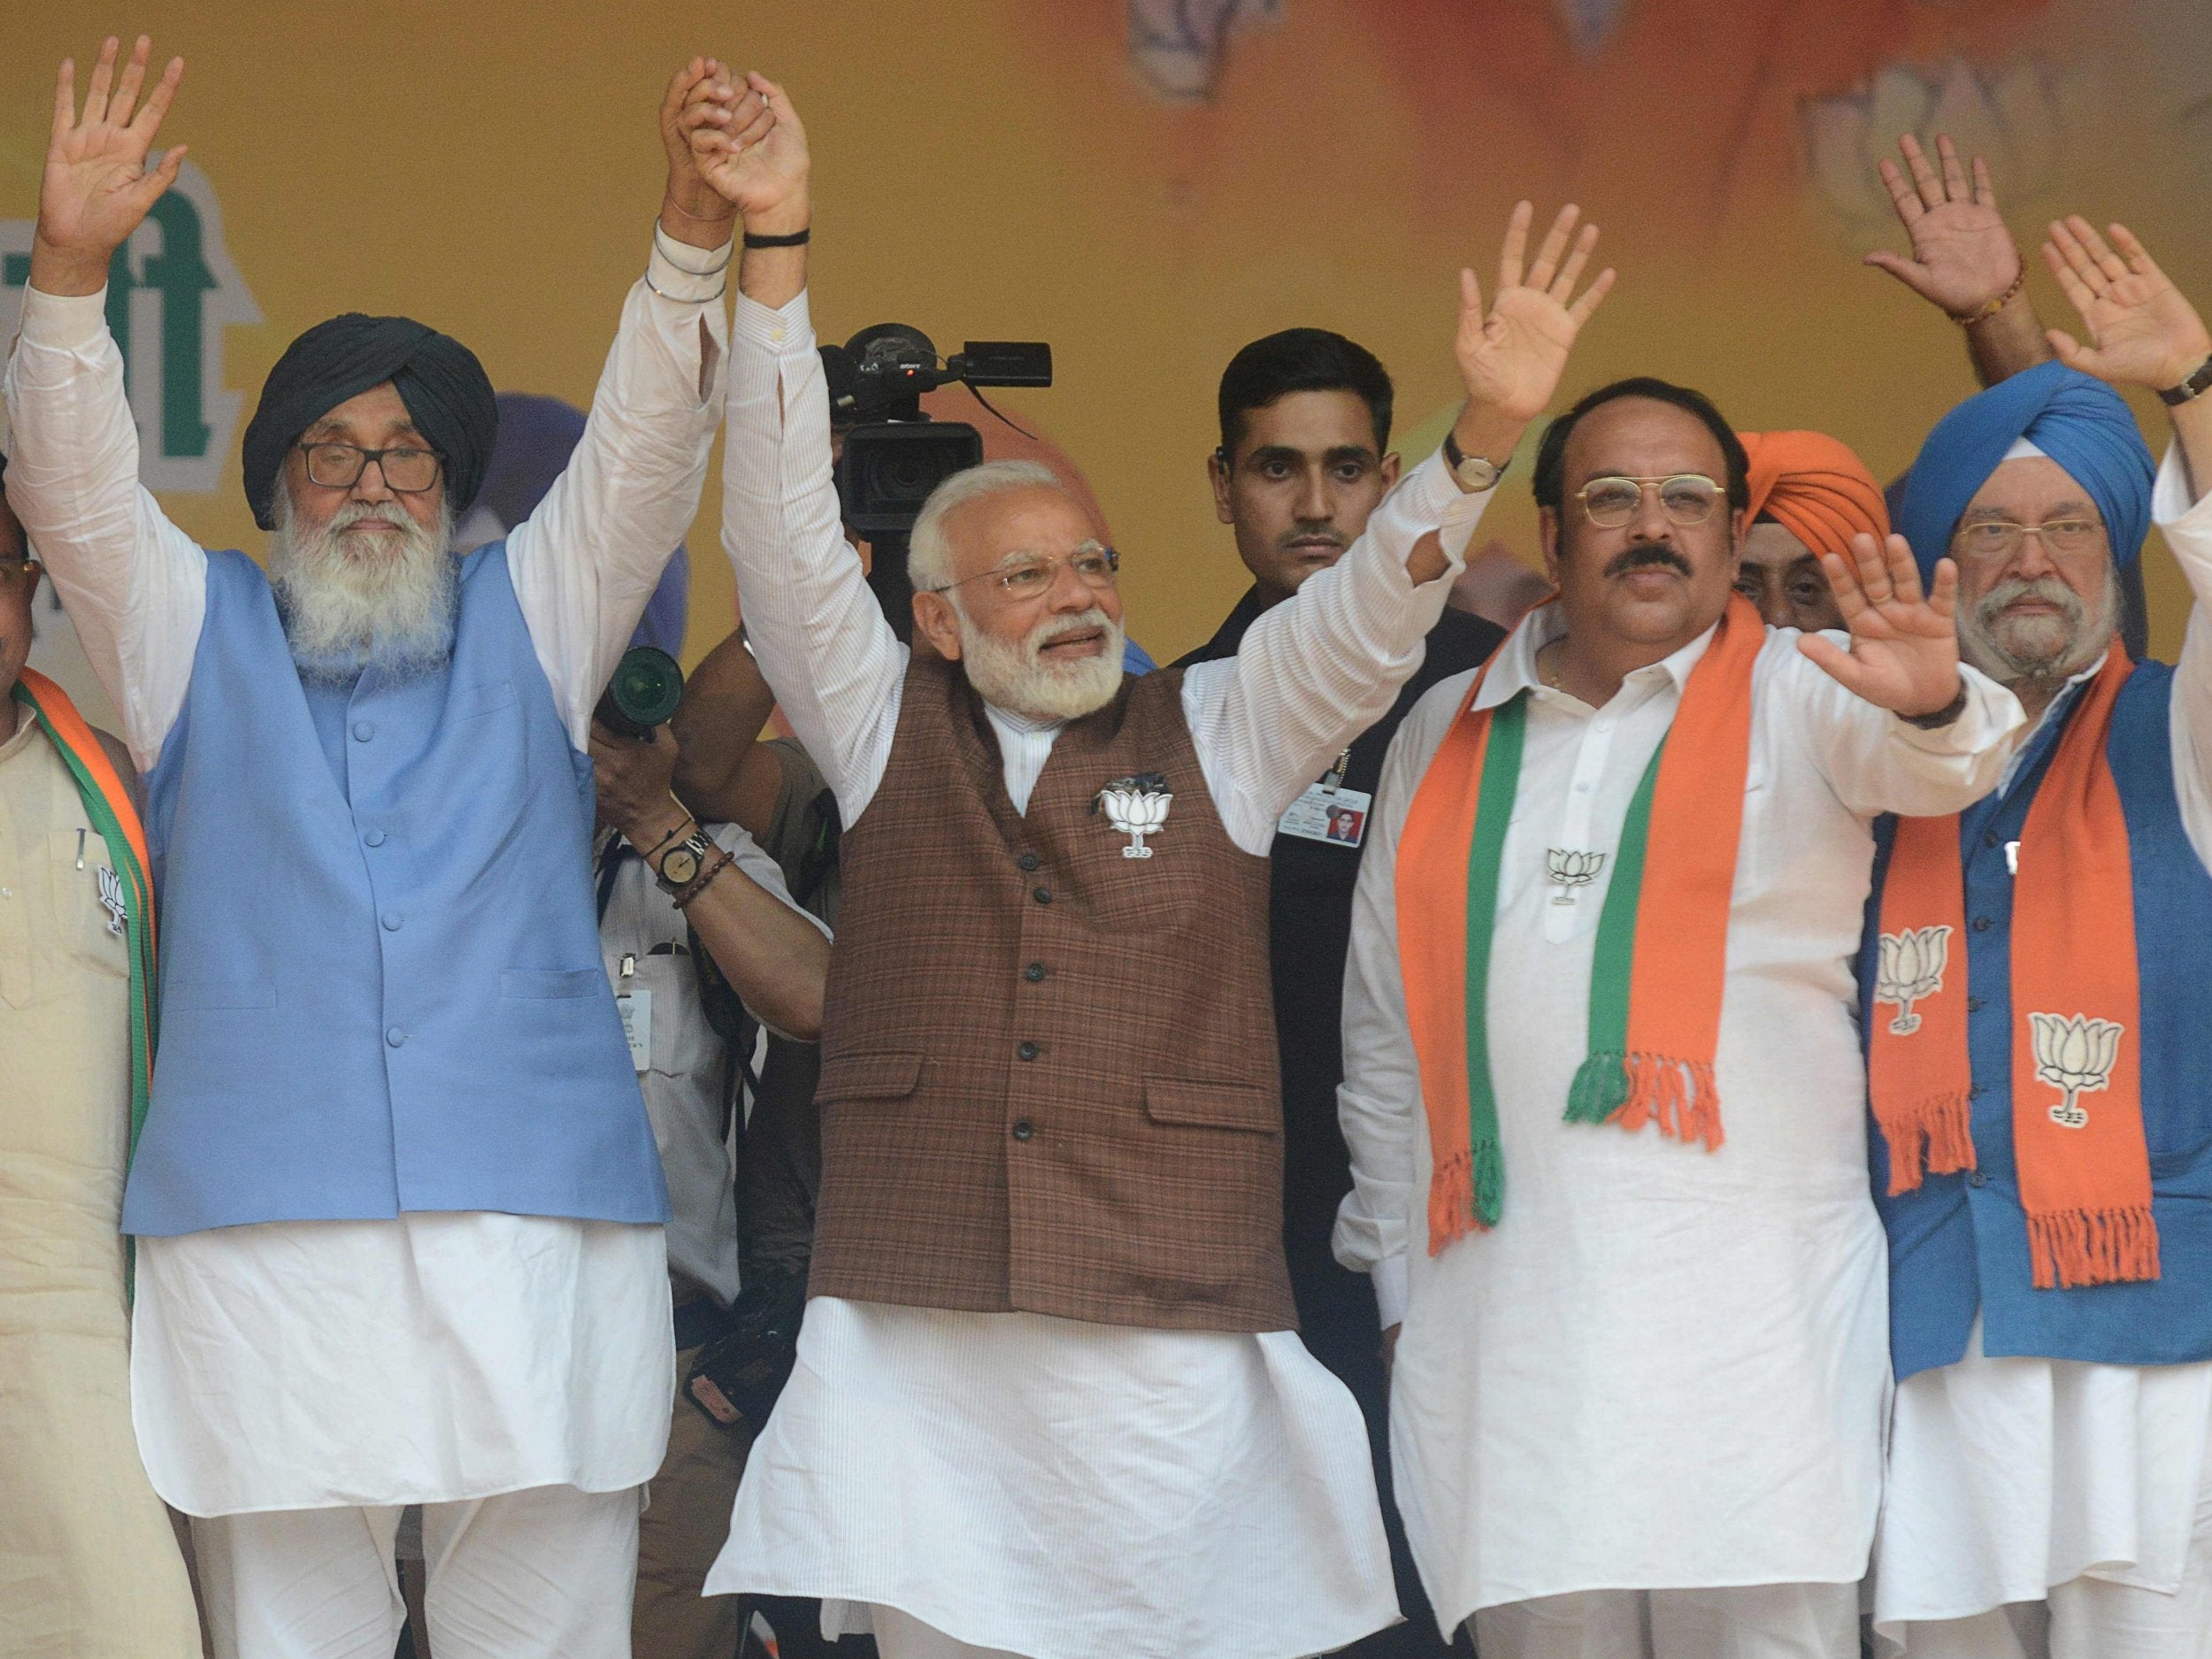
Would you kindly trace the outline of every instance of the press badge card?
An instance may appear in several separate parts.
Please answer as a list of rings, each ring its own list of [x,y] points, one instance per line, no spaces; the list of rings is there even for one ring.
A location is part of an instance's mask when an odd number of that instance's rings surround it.
[[[652,991],[647,987],[640,987],[618,994],[616,1000],[634,1069],[641,1075],[649,1070],[651,1048]]]
[[[1280,833],[1357,849],[1363,844],[1372,796],[1369,794],[1340,787],[1330,788],[1325,780],[1309,787],[1284,813],[1278,826]]]

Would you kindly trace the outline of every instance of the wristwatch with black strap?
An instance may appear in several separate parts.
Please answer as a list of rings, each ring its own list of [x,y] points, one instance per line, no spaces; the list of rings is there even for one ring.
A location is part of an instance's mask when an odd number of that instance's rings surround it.
[[[1494,488],[1510,463],[1510,456],[1505,465],[1494,464],[1485,458],[1467,457],[1460,449],[1452,432],[1448,430],[1442,442],[1442,452],[1448,465],[1463,488],[1471,493],[1480,493]]]

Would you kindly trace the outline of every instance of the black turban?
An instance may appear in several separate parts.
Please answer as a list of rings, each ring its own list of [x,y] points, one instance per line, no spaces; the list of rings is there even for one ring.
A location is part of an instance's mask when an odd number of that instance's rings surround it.
[[[273,500],[287,454],[308,427],[339,404],[388,380],[393,383],[419,432],[443,457],[447,499],[456,519],[467,512],[480,488],[497,430],[498,411],[494,390],[477,357],[457,341],[411,319],[352,312],[320,324],[299,336],[272,369],[243,440],[242,467],[247,498],[260,528],[274,528]]]

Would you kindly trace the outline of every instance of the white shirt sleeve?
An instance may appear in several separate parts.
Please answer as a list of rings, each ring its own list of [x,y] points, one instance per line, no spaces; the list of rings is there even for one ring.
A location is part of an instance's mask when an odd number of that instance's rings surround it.
[[[1843,805],[1867,818],[1886,812],[1936,817],[1958,812],[1993,789],[2029,726],[2014,694],[1970,665],[1959,669],[1967,691],[1966,705],[1955,721],[1926,731],[1854,695],[1800,652],[1794,629],[1772,635],[1755,671],[1755,698],[1790,727]],[[1847,636],[1832,631],[1828,637],[1847,648]]]
[[[1266,854],[1284,809],[1324,772],[1340,749],[1386,712],[1424,659],[1426,640],[1463,565],[1468,541],[1494,492],[1461,492],[1439,454],[1414,467],[1375,509],[1364,534],[1333,566],[1310,578],[1293,597],[1271,609],[1250,626],[1234,657],[1195,665],[1186,673],[1182,703],[1209,788],[1232,839],[1248,853]],[[1437,531],[1448,566],[1432,581],[1416,587],[1405,566],[1417,541]]]
[[[1413,793],[1449,726],[1471,676],[1462,673],[1431,689],[1401,726],[1387,752],[1356,887],[1342,1007],[1343,1079],[1337,1095],[1340,1124],[1350,1155],[1352,1189],[1340,1202],[1332,1245],[1336,1258],[1345,1268],[1371,1274],[1384,1328],[1403,1320],[1409,1294],[1407,1257],[1415,1215],[1426,1205],[1416,1202],[1417,1136],[1425,1132],[1417,1058],[1410,1033],[1399,951],[1395,897],[1395,866],[1402,831]]]
[[[139,480],[139,438],[124,387],[124,363],[105,323],[106,294],[60,297],[26,288],[19,336],[4,378],[12,448],[5,482],[7,498],[25,527],[33,552],[45,564],[96,675],[117,709],[133,759],[142,771],[151,769],[183,704],[204,615],[207,560],[204,551],[171,521]]]
[[[720,301],[731,250],[703,250],[669,238],[657,227],[647,275],[629,291],[583,434],[571,459],[535,511],[508,535],[507,556],[515,594],[572,741],[580,750],[587,746],[590,715],[661,575],[696,512],[719,411],[726,329]]]
[[[2200,861],[2212,868],[2212,630],[2205,607],[2212,594],[2212,494],[2193,500],[2178,447],[2170,443],[2154,486],[2152,513],[2191,588],[2193,602],[2171,688],[2170,718],[2174,780],[2184,827]]]
[[[856,821],[881,781],[895,727],[908,657],[867,586],[857,554],[844,539],[832,473],[828,400],[804,294],[773,311],[741,294],[735,303],[725,458],[723,538],[734,573],[749,643],[793,731],[831,786],[847,825]]]

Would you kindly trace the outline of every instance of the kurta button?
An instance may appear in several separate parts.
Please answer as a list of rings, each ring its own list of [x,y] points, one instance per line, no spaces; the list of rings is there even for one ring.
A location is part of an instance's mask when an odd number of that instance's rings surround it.
[[[407,1033],[401,1028],[396,1025],[388,1029],[385,1038],[388,1047],[396,1048],[403,1045],[407,1039]]]
[[[1041,887],[1033,890],[1033,896],[1035,902],[1041,904],[1050,904],[1053,901],[1053,895],[1050,889]]]
[[[1991,918],[1985,916],[1974,918],[1971,925],[1974,931],[1978,932],[1985,932],[1992,925]]]
[[[1047,976],[1047,969],[1042,963],[1031,963],[1025,970],[1025,978],[1031,983],[1041,982]]]
[[[373,721],[364,719],[354,722],[351,728],[351,734],[357,741],[368,742],[373,736],[376,729]]]
[[[1017,1052],[1019,1059],[1025,1062],[1036,1060],[1040,1051],[1039,1047],[1034,1041],[1025,1041],[1018,1045]]]
[[[1040,868],[1041,861],[1037,854],[1033,851],[1024,851],[1018,858],[1018,867],[1025,872],[1033,872]]]
[[[381,925],[384,930],[389,932],[398,932],[403,925],[403,916],[400,912],[394,910],[387,910],[380,918]]]
[[[373,848],[380,847],[386,840],[386,832],[380,828],[372,828],[365,833],[364,839],[365,844]]]
[[[1011,1132],[1013,1138],[1021,1141],[1028,1141],[1034,1133],[1033,1125],[1028,1120],[1018,1120],[1012,1125]]]

